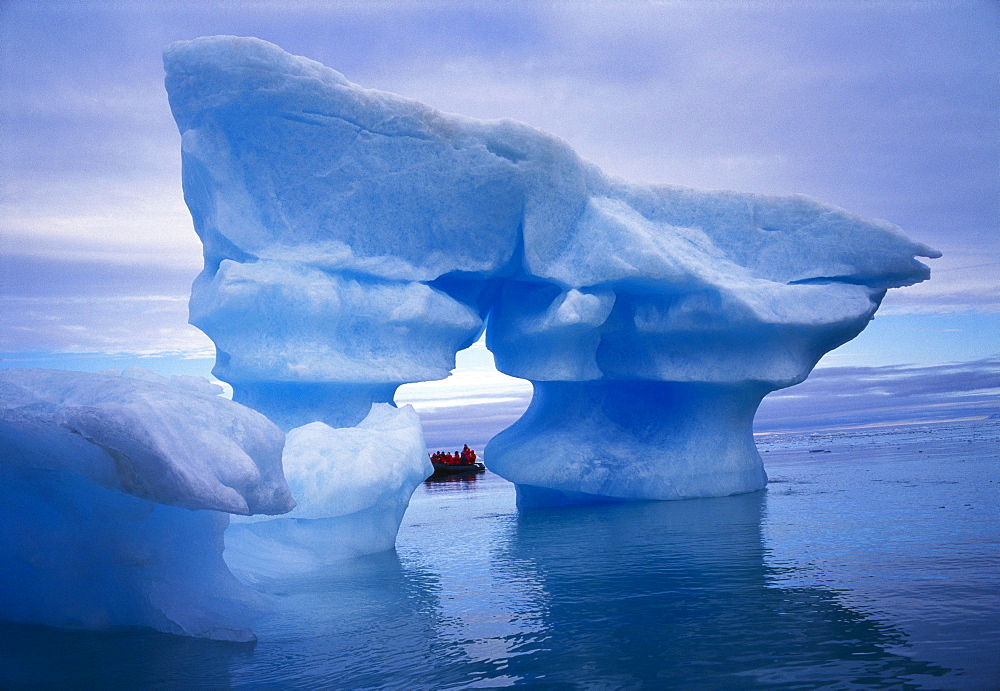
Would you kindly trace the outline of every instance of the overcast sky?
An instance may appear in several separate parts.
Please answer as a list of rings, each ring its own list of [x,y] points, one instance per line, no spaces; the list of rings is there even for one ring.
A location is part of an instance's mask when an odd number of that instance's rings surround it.
[[[339,70],[355,83],[412,97],[446,111],[484,118],[513,117],[558,135],[608,172],[643,181],[771,193],[805,193],[863,215],[891,220],[913,238],[942,250],[929,283],[891,293],[866,334],[823,359],[823,366],[878,366],[981,360],[997,352],[1000,341],[1000,80],[1000,11],[996,2],[723,2],[262,2],[115,2],[0,1],[0,347],[6,367],[50,363],[77,369],[102,369],[114,353],[124,367],[128,356],[143,355],[153,370],[208,371],[212,342],[185,322],[190,283],[200,268],[200,245],[181,197],[179,140],[162,84],[161,49],[172,41],[219,33],[258,36]],[[489,386],[497,377],[476,371],[489,357],[473,353],[470,386]]]

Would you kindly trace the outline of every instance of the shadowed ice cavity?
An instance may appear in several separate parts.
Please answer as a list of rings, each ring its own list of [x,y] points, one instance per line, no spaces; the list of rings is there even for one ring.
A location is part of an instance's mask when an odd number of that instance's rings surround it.
[[[518,485],[521,504],[720,496],[762,488],[767,480],[751,437],[751,421],[763,395],[802,381],[824,353],[856,336],[873,316],[887,289],[926,280],[930,271],[914,257],[936,257],[940,253],[907,239],[889,222],[864,219],[801,195],[770,196],[629,183],[606,175],[557,138],[511,120],[483,121],[446,114],[412,100],[356,86],[335,71],[255,38],[213,37],[172,44],[165,53],[166,85],[182,141],[185,198],[205,248],[205,267],[192,288],[191,321],[213,339],[218,351],[215,374],[234,385],[234,398],[260,410],[287,429],[317,421],[341,428],[364,420],[373,402],[390,402],[399,384],[447,377],[456,352],[476,340],[489,318],[487,341],[500,371],[532,381],[536,396],[524,419],[496,437],[485,452],[489,467]]]

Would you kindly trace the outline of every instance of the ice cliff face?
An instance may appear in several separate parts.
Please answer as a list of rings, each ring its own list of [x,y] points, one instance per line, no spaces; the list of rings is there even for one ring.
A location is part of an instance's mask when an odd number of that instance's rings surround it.
[[[280,466],[284,434],[260,414],[223,398],[191,389],[210,390],[210,383],[183,376],[172,385],[129,377],[45,370],[1,370],[0,381],[0,619],[73,628],[102,629],[117,626],[146,626],[172,633],[229,640],[252,640],[248,622],[257,607],[257,596],[233,577],[223,560],[223,535],[231,513],[284,513],[294,506]]]
[[[166,85],[182,139],[185,197],[205,249],[205,268],[192,290],[191,319],[218,345],[216,375],[234,385],[235,397],[289,428],[319,420],[338,428],[359,423],[375,401],[390,401],[398,384],[447,377],[457,351],[477,338],[489,316],[488,344],[501,371],[533,381],[536,396],[524,418],[495,439],[485,451],[489,467],[517,484],[522,503],[725,495],[760,488],[767,481],[751,438],[752,417],[764,394],[803,380],[822,354],[856,336],[872,317],[887,289],[925,280],[930,271],[914,258],[939,256],[934,250],[910,241],[888,222],[867,220],[803,196],[780,197],[633,184],[606,176],[557,138],[509,120],[486,122],[445,114],[408,99],[359,87],[332,70],[255,38],[213,37],[174,44],[165,51]]]

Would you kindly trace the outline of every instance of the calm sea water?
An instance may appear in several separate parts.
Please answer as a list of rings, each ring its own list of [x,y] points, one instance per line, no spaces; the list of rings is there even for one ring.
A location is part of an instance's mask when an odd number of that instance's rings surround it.
[[[758,439],[771,481],[766,492],[719,499],[638,503],[517,512],[512,485],[489,473],[470,480],[423,484],[412,499],[394,553],[348,563],[331,572],[268,583],[278,608],[255,628],[260,640],[254,645],[227,644],[133,631],[110,634],[68,633],[27,626],[0,626],[0,686],[196,688],[488,688],[521,685],[558,689],[698,688],[1000,688],[1000,425],[993,421]]]

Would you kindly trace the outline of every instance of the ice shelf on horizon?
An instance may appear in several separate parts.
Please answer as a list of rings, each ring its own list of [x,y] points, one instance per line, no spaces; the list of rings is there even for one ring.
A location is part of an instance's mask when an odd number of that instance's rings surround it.
[[[412,100],[354,85],[338,72],[257,39],[220,36],[175,43],[165,51],[166,87],[182,140],[184,194],[205,252],[205,267],[192,288],[191,320],[217,344],[216,375],[234,386],[234,398],[266,414],[287,430],[316,421],[343,428],[364,420],[374,402],[389,402],[399,384],[447,377],[457,351],[477,339],[489,318],[487,343],[501,372],[532,381],[536,394],[524,417],[490,443],[484,455],[490,468],[516,484],[521,505],[616,499],[663,499],[725,495],[762,488],[767,478],[750,434],[756,407],[768,392],[803,381],[824,353],[856,336],[871,319],[887,290],[926,280],[930,270],[915,258],[940,254],[905,237],[889,222],[865,219],[801,195],[773,196],[632,183],[606,175],[558,138],[512,120],[482,121],[444,113]]]

